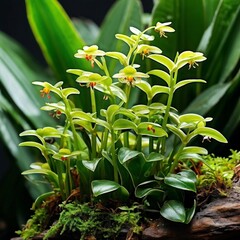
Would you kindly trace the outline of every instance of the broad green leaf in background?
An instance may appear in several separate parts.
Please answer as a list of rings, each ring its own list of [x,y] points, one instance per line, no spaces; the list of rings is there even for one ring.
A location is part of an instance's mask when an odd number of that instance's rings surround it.
[[[192,50],[196,49],[198,45],[202,35],[205,29],[204,11],[204,5],[202,0],[186,0],[182,1],[176,0],[160,0],[155,4],[152,16],[152,23],[155,24],[158,22],[172,22],[172,27],[177,31],[173,34],[167,34],[168,38],[167,40],[163,38],[159,40],[159,37],[156,37],[155,42],[163,51],[164,54],[172,59],[174,59],[177,51],[180,52],[187,49]]]
[[[67,69],[74,68],[80,68],[85,70],[90,68],[90,63],[83,59],[78,59],[74,58],[74,54],[85,45],[84,41],[82,40],[70,19],[64,10],[59,3],[55,0],[44,0],[40,1],[30,0],[26,0],[27,15],[31,27],[35,37],[38,43],[47,62],[53,71],[58,81],[60,80],[67,81],[69,86],[76,86],[74,76],[66,72]],[[90,106],[89,102],[85,101],[88,95],[88,91],[82,89],[80,96],[81,101],[79,102],[84,109],[88,109]]]
[[[27,52],[23,49],[13,40],[4,34],[0,32],[0,84],[3,96],[6,95],[10,96],[13,103],[16,108],[15,111],[18,112],[22,112],[23,115],[27,117],[29,122],[39,127],[51,123],[50,118],[47,114],[42,112],[40,109],[44,102],[44,99],[41,99],[40,93],[38,89],[34,88],[32,81],[39,79],[49,79],[49,75],[45,74],[43,69],[36,64]]]
[[[239,28],[240,14],[240,7],[239,0],[223,0],[219,1],[219,5],[213,20],[211,24],[203,36],[202,40],[198,48],[200,51],[204,52],[208,59],[208,60],[204,65],[205,78],[209,81],[207,82],[212,85],[216,80],[221,82],[226,81],[226,77],[232,72],[235,66],[239,60],[240,54],[240,33],[236,30]]]

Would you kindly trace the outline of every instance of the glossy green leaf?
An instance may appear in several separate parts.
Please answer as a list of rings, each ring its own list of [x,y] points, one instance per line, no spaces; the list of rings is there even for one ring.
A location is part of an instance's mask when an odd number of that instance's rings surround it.
[[[147,73],[147,74],[154,75],[159,77],[165,81],[167,84],[169,88],[170,86],[170,75],[164,71],[163,70],[155,69],[156,70],[152,70],[148,72]]]
[[[72,68],[90,69],[90,64],[86,61],[81,59],[77,59],[77,60],[73,57],[75,53],[85,45],[79,34],[74,27],[70,19],[64,10],[61,6],[58,1],[52,0],[35,1],[33,0],[26,0],[27,15],[31,27],[35,37],[41,49],[46,60],[53,71],[57,79],[63,79],[71,84],[74,83],[74,77],[67,73],[66,70]],[[80,96],[80,104],[84,102],[82,107],[87,110],[90,106],[89,102],[84,101],[88,95],[86,90]]]
[[[155,84],[152,88],[152,97],[153,97],[158,94],[161,93],[169,94],[169,87],[162,86],[156,85]]]
[[[184,223],[186,218],[186,212],[182,202],[181,202],[174,200],[170,200],[165,202],[164,203],[160,211],[160,214],[165,218],[171,221],[176,222]]]
[[[103,158],[97,158],[93,160],[83,160],[82,162],[85,167],[91,171],[94,172],[97,167],[99,163],[102,159]]]
[[[46,176],[46,177],[50,183],[54,185],[54,187],[58,188],[59,187],[58,178],[57,174],[50,170],[46,169],[29,169],[31,170],[27,170],[21,173],[25,176],[35,174],[39,175],[43,175]]]
[[[206,127],[200,127],[196,129],[192,132],[192,133],[188,135],[188,140],[190,140],[194,137],[198,135],[206,136],[210,138],[212,138],[218,141],[223,143],[227,143],[228,142],[226,138],[218,131],[212,128]]]
[[[106,118],[108,123],[112,124],[112,123],[114,120],[115,115],[118,110],[119,110],[120,106],[116,105],[110,105],[106,111]]]
[[[150,90],[152,90],[151,86],[148,82],[144,81],[137,81],[135,85],[144,92],[146,93],[148,100],[151,100],[153,96],[152,95],[152,91]]]
[[[169,124],[167,124],[167,128],[173,133],[180,138],[182,142],[185,142],[187,136],[186,135],[182,130],[178,128],[173,125]]]
[[[54,195],[55,192],[53,191],[49,192],[44,193],[37,197],[37,198],[34,202],[32,208],[32,210],[35,210],[40,207],[40,206],[43,202],[44,201],[51,196]]]
[[[190,208],[186,209],[186,217],[185,224],[189,224],[192,219],[194,216],[196,209],[197,205],[197,201],[195,200],[194,199],[193,206]]]
[[[137,131],[137,127],[135,123],[129,120],[125,119],[117,119],[113,124],[112,128],[115,130],[124,130],[131,129],[135,131],[136,133]]]
[[[185,123],[198,122],[204,122],[205,120],[201,115],[192,113],[187,113],[189,114],[184,114],[179,116],[179,119],[180,123],[187,122]]]
[[[92,182],[92,188],[93,194],[96,198],[97,197],[101,195],[113,192],[119,189],[121,189],[125,195],[128,195],[128,192],[124,187],[117,183],[113,181],[107,180],[95,180],[93,181]]]
[[[142,153],[137,151],[131,150],[125,147],[123,147],[119,150],[118,154],[118,158],[121,164],[123,164],[132,159],[140,155],[144,155]]]
[[[183,80],[177,83],[174,87],[174,91],[175,91],[180,88],[188,84],[193,83],[206,83],[206,81],[201,79],[186,79],[188,80]]]
[[[208,153],[208,151],[204,148],[196,146],[188,146],[190,147],[186,147],[182,150],[182,154],[189,153],[195,153],[205,155],[209,154]]]
[[[118,158],[120,163],[124,166],[128,173],[132,181],[134,187],[141,183],[142,181],[146,181],[148,178],[149,172],[152,165],[150,162],[147,162],[145,157],[143,153],[141,152],[135,151],[124,147],[119,150]]]
[[[170,72],[174,69],[175,65],[173,61],[167,57],[163,55],[152,54],[154,55],[150,55],[147,57],[165,66],[169,71]]]
[[[151,192],[151,191],[156,190],[159,185],[157,181],[155,180],[148,180],[150,181],[143,182],[138,185],[135,190],[135,193],[136,197],[141,198],[142,198],[152,193]]]
[[[187,178],[189,177],[182,176],[179,174],[168,174],[164,179],[164,183],[175,188],[184,190],[189,191],[196,192],[196,187],[195,182],[191,179]]]
[[[166,130],[165,132],[160,125],[155,123],[147,122],[143,122],[139,124],[137,128],[138,129],[137,133],[145,136],[160,137],[167,136]]]
[[[26,141],[28,142],[23,142],[18,145],[21,146],[34,147],[38,149],[43,153],[47,150],[46,149],[42,144],[36,142],[30,141]]]
[[[146,159],[147,162],[154,162],[161,161],[165,159],[164,155],[160,154],[161,153],[151,152],[147,158]]]
[[[195,172],[189,169],[185,169],[183,170],[178,173],[179,175],[187,178],[194,182],[196,185],[197,181],[197,177]]]
[[[66,88],[62,90],[62,94],[67,98],[69,95],[74,94],[79,94],[80,93],[79,90],[78,90],[74,88]]]

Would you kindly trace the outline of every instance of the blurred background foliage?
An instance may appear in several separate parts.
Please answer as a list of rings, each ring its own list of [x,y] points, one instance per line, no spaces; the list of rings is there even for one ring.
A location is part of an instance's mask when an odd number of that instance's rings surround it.
[[[203,52],[208,59],[200,67],[193,71],[184,70],[181,74],[181,78],[202,78],[208,82],[204,85],[191,85],[185,88],[185,92],[177,91],[174,101],[174,106],[182,112],[194,112],[214,118],[211,126],[222,132],[229,141],[229,144],[219,146],[212,142],[204,146],[212,153],[224,155],[229,155],[229,149],[239,149],[240,117],[240,75],[239,71],[240,61],[240,33],[239,29],[240,19],[240,0],[158,0],[154,1],[124,0],[111,1],[111,9],[98,8],[102,1],[88,1],[92,6],[84,10],[89,13],[89,20],[82,17],[71,19],[59,2],[55,0],[25,0],[26,17],[34,36],[44,58],[44,62],[34,56],[16,41],[2,31],[0,35],[0,161],[2,166],[0,173],[0,239],[9,239],[20,224],[24,223],[29,215],[32,199],[45,189],[41,188],[36,189],[35,185],[25,182],[20,172],[29,168],[30,163],[41,158],[40,153],[18,147],[20,142],[19,133],[27,129],[32,129],[54,124],[52,117],[40,111],[44,101],[40,96],[39,89],[31,85],[32,81],[48,81],[52,83],[63,80],[66,85],[76,86],[73,76],[65,72],[69,68],[79,68],[87,70],[91,67],[88,62],[73,58],[74,53],[85,45],[97,44],[103,50],[108,51],[116,49],[124,52],[127,46],[115,39],[115,33],[129,33],[129,26],[133,26],[141,29],[146,25],[170,21],[177,32],[168,36],[168,40],[156,38],[154,43],[163,50],[164,54],[174,59],[176,52],[187,50]],[[79,99],[72,99],[87,112],[90,102],[86,101],[88,94],[82,89]],[[136,89],[132,97],[132,103],[141,101],[142,97]],[[110,64],[111,73],[117,72],[119,67],[114,60]],[[105,107],[100,94],[98,96],[99,107]],[[141,71],[147,71],[153,62],[148,62]],[[103,21],[96,19],[96,14],[104,16]],[[73,7],[75,2],[68,1]]]

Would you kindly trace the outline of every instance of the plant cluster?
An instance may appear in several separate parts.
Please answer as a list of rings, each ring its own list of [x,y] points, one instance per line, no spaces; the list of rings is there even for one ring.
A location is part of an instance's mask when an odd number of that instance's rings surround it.
[[[235,172],[234,170],[236,166],[240,163],[240,152],[231,150],[232,154],[228,157],[216,157],[214,154],[208,155],[204,158],[205,160],[205,164],[202,164],[200,168],[199,168],[197,188],[199,189],[199,192],[203,192],[202,195],[205,191],[205,194],[210,196],[212,191],[217,191],[220,195],[225,196],[227,195],[226,190],[232,187],[232,180],[234,176]]]
[[[33,84],[43,87],[40,91],[42,97],[47,96],[48,100],[57,99],[57,102],[47,102],[41,109],[53,113],[52,115],[63,120],[63,124],[56,127],[46,127],[22,132],[20,136],[36,137],[37,141],[25,141],[20,146],[34,147],[40,150],[46,161],[32,164],[31,169],[23,172],[24,176],[42,175],[48,180],[52,187],[52,191],[45,193],[37,198],[33,208],[38,207],[48,196],[60,194],[62,201],[67,202],[76,199],[81,202],[98,201],[106,202],[110,199],[119,201],[121,203],[135,201],[142,202],[146,209],[155,209],[164,217],[174,222],[190,223],[196,208],[196,201],[194,197],[190,200],[185,198],[191,193],[195,195],[197,178],[195,173],[189,167],[189,162],[203,160],[202,155],[207,155],[207,150],[201,147],[189,145],[192,139],[200,135],[204,139],[213,139],[224,143],[228,142],[221,133],[205,125],[213,119],[192,113],[180,114],[172,105],[173,98],[176,91],[189,84],[196,83],[206,83],[201,79],[178,79],[178,72],[187,65],[189,69],[197,67],[199,63],[206,59],[201,52],[184,51],[176,54],[174,61],[163,55],[161,49],[151,44],[154,38],[149,32],[153,29],[166,39],[166,34],[175,30],[170,26],[170,22],[162,23],[158,22],[155,26],[151,26],[142,31],[134,27],[130,27],[131,35],[116,34],[117,39],[128,45],[128,54],[116,51],[106,52],[99,49],[97,45],[86,46],[75,54],[75,58],[82,58],[90,62],[93,71],[86,71],[82,69],[70,69],[66,71],[77,76],[76,80],[84,91],[89,91],[91,106],[91,112],[86,112],[74,104],[70,97],[80,94],[80,90],[72,87],[64,87],[64,82],[59,82],[54,85],[47,82],[34,82]],[[134,87],[138,89],[145,95],[147,101],[131,106],[129,100]],[[155,61],[159,67],[146,72],[141,72],[141,65],[148,61]],[[101,93],[107,104],[107,108],[99,109],[96,100],[97,92]],[[109,72],[108,61],[118,61],[121,66],[119,72]],[[158,102],[155,97],[162,94],[166,95],[167,102]],[[150,84],[151,75],[159,79],[158,84]]]

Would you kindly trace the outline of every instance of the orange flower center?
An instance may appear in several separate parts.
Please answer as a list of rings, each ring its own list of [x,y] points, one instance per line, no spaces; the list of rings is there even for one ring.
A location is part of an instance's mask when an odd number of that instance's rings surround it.
[[[134,81],[134,77],[132,76],[127,76],[126,79],[129,83],[132,83]]]
[[[40,89],[41,97],[44,97],[46,94],[48,98],[50,98],[50,94],[49,96],[50,92],[50,89],[46,87],[44,87],[41,91]]]
[[[151,132],[155,133],[155,130],[152,125],[149,124],[147,128],[148,131],[153,131]]]
[[[90,82],[89,85],[89,87],[94,88],[96,86],[96,82]]]

